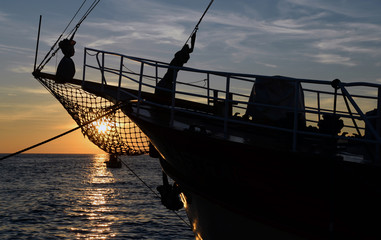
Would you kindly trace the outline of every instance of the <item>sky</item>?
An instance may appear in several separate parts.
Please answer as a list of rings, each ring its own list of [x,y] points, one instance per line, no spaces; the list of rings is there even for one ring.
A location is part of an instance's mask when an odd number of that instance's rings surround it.
[[[381,1],[376,0],[236,0],[215,0],[202,22],[197,35],[196,47],[187,66],[197,68],[268,75],[282,75],[300,78],[331,80],[338,78],[344,82],[363,81],[381,83]],[[12,153],[76,127],[75,123],[62,107],[32,76],[39,16],[42,15],[42,25],[39,49],[39,61],[47,53],[82,3],[80,0],[32,0],[1,0],[0,13],[0,153]],[[102,0],[82,24],[76,35],[76,54],[73,58],[77,69],[76,78],[81,78],[84,46],[135,56],[169,62],[175,52],[181,48],[209,3],[207,0]],[[28,153],[103,153],[78,131],[32,150]],[[44,70],[53,73],[62,55],[58,54]],[[87,0],[85,10],[93,0]]]

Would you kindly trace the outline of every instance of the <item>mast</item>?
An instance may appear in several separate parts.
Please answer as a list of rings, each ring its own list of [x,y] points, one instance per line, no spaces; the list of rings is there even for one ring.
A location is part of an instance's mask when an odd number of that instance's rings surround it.
[[[42,15],[40,15],[39,22],[38,33],[37,38],[36,49],[35,56],[34,67],[33,71],[37,70],[36,69],[37,58],[39,45],[40,31],[41,27]]]

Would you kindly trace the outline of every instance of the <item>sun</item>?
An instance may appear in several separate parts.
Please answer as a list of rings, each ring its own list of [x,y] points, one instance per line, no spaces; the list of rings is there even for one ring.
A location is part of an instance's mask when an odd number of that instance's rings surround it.
[[[96,121],[95,124],[94,124],[99,133],[105,133],[111,130],[111,123],[103,120],[98,120],[100,121]]]
[[[104,122],[102,123],[101,124],[97,126],[98,131],[102,133],[104,133],[108,130],[109,130],[110,127],[105,123]]]

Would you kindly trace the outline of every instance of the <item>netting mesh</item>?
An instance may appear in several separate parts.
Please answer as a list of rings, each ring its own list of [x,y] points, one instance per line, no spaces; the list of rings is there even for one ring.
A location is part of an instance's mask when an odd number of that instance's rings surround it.
[[[42,78],[37,78],[56,98],[63,106],[79,126],[106,114],[107,115],[91,123],[81,127],[83,134],[87,136],[90,141],[109,154],[122,155],[138,155],[148,153],[149,149],[149,141],[145,134],[119,109],[109,114],[107,114],[114,105],[114,103],[106,99],[85,91],[79,86],[67,83],[63,84],[57,83],[53,80]]]

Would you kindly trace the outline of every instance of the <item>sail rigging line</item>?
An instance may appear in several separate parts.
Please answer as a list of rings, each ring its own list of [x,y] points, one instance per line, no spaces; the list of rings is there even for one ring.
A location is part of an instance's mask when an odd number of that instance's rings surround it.
[[[142,182],[155,196],[156,197],[160,199],[160,197],[146,182],[134,172],[134,170],[127,165],[129,164],[126,164],[123,160],[118,157],[119,161],[125,166],[126,166],[129,171],[137,178],[138,178],[138,180]]]
[[[119,161],[135,176],[138,180],[142,182],[157,199],[161,199],[161,198],[158,193],[153,190],[136,172],[130,167],[129,167],[127,163],[126,163],[121,159],[118,156]],[[171,210],[178,218],[192,230],[193,230],[190,224],[181,216],[175,211],[173,210]]]
[[[8,158],[22,153],[37,147],[45,144],[59,138],[77,130],[86,126],[96,121],[109,115],[113,113],[124,106],[125,106],[126,103],[121,103],[113,105],[109,109],[111,110],[104,114],[88,121],[72,129],[60,134],[41,142],[21,150],[11,154],[5,156],[0,158],[0,161]]]
[[[41,71],[46,64],[50,61],[52,57],[54,57],[57,52],[59,49],[59,47],[56,48],[57,45],[62,38],[69,27],[80,11],[86,2],[88,0],[84,0],[83,2],[72,18],[66,26],[62,33],[61,34],[48,52],[37,68],[38,71]],[[81,24],[93,10],[98,4],[101,0],[94,0],[93,2],[81,18],[73,29],[68,33],[67,37],[71,35],[71,40],[73,39],[76,32]]]
[[[69,31],[68,38],[71,34],[72,35],[70,39],[72,40],[73,39],[75,34],[82,23],[93,10],[99,3],[102,0],[94,0],[90,7],[88,9],[76,25],[75,28],[72,29],[70,33]]]
[[[40,71],[41,71],[44,66],[45,66],[47,62],[49,62],[51,58],[55,55],[59,48],[56,49],[53,53],[51,57],[43,64],[46,59],[47,59],[50,54],[55,48],[58,42],[59,42],[66,31],[79,12],[80,11],[87,0],[84,0],[83,2],[77,11],[69,22],[66,26],[64,30],[63,30],[61,34],[53,45],[40,64],[37,69]]]
[[[214,0],[211,0],[211,1],[204,12],[203,13],[201,17],[198,22],[194,28],[192,32],[186,41],[184,45],[188,43],[188,42],[192,36],[198,29],[198,27],[202,21],[207,12],[211,6],[213,4]]]

